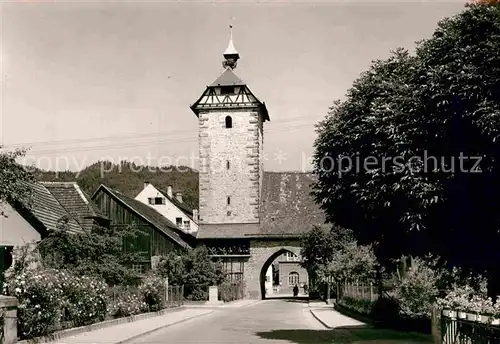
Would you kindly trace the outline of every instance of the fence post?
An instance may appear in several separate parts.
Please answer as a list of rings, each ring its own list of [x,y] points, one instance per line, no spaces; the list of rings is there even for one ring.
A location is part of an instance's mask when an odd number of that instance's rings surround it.
[[[165,280],[165,303],[168,304],[169,300],[169,286],[168,277],[166,277]]]
[[[432,340],[434,344],[441,344],[441,316],[439,308],[435,306],[433,306],[431,314],[431,328]]]
[[[5,296],[1,295],[0,298],[0,308],[3,308],[5,313],[4,313],[3,336],[2,344],[15,344],[17,341],[17,313],[18,301],[15,297]]]

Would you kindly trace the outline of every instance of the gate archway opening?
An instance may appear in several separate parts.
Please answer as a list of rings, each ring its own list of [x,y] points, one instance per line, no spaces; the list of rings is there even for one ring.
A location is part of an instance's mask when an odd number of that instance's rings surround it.
[[[272,254],[265,262],[262,267],[260,274],[260,279],[261,299],[278,298],[288,298],[293,296],[293,289],[296,284],[299,288],[299,296],[305,297],[303,285],[308,283],[308,276],[306,270],[300,266],[300,258],[297,252],[285,248],[281,248]]]

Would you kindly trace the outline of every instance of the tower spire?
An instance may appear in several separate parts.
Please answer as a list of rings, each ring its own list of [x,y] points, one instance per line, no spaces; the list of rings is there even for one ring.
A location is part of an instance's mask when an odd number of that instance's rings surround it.
[[[225,59],[223,63],[224,68],[230,67],[232,69],[236,68],[237,62],[239,58],[239,54],[235,48],[233,42],[233,35],[232,28],[233,30],[233,25],[229,24],[230,33],[230,37],[228,46],[226,50],[223,55]]]

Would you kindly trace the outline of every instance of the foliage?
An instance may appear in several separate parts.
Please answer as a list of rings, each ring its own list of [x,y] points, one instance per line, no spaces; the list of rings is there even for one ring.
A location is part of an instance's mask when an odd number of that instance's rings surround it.
[[[374,61],[371,67],[356,80],[343,102],[335,102],[325,120],[318,125],[314,159],[318,181],[315,186],[315,197],[325,211],[328,221],[353,230],[360,244],[376,243],[375,252],[380,262],[384,265],[403,254],[422,256],[429,252],[437,253],[450,264],[478,271],[497,270],[499,236],[498,231],[500,200],[497,196],[500,190],[500,148],[500,5],[472,4],[457,16],[441,21],[432,37],[419,43],[414,56],[402,49],[395,50],[388,60]],[[338,169],[338,161],[351,162],[351,168]]]
[[[333,277],[337,281],[341,282],[368,281],[373,281],[375,277],[375,272],[378,264],[377,263],[376,258],[370,245],[362,246],[359,245],[354,241],[343,243],[341,247],[335,250],[331,261],[325,267],[323,273],[324,275]]]
[[[110,294],[111,294],[109,303],[108,304],[107,312],[111,317],[116,318],[125,317],[142,313],[149,311],[149,307],[145,300],[143,296],[136,287],[133,288],[121,286],[116,286],[111,289]]]
[[[4,215],[2,208],[2,204],[6,202],[11,202],[20,203],[29,206],[31,205],[31,201],[30,184],[35,181],[34,175],[29,169],[17,163],[16,160],[25,156],[25,150],[18,150],[4,152],[0,150],[0,216]]]
[[[221,301],[228,302],[240,299],[243,297],[243,292],[245,288],[244,283],[230,283],[229,281],[225,281],[219,285],[218,288],[219,293],[220,297],[219,298]]]
[[[160,310],[164,308],[165,304],[165,296],[166,290],[165,279],[162,278],[154,274],[150,273],[142,279],[142,283],[139,287],[139,293],[141,294],[144,301],[147,305],[150,312],[155,312]]]
[[[108,161],[100,161],[78,172],[67,171],[59,172],[38,170],[36,174],[39,179],[45,181],[77,181],[84,191],[91,195],[96,191],[100,184],[104,184],[114,189],[120,190],[121,192],[130,197],[134,197],[143,189],[144,181],[148,181],[156,187],[166,193],[169,184],[173,186],[173,192],[180,191],[183,195],[183,202],[193,209],[198,209],[198,172],[186,166],[145,166],[137,165],[133,162],[123,161],[118,164],[114,164]]]
[[[339,305],[343,306],[351,310],[361,314],[368,315],[372,312],[373,307],[376,301],[372,301],[364,299],[360,299],[352,297],[344,297],[339,301]]]
[[[456,311],[467,312],[489,315],[493,315],[495,317],[500,318],[500,301],[498,300],[494,304],[491,298],[487,296],[485,292],[477,291],[469,286],[458,286],[453,289],[444,297],[437,300],[437,305],[440,309],[444,309]]]
[[[63,290],[60,285],[58,271],[50,269],[43,269],[37,272],[32,271],[13,274],[8,270],[6,273],[6,280],[4,286],[4,291],[7,295],[16,297],[19,303],[18,308],[18,330],[22,338],[32,338],[45,335],[54,330],[56,325],[63,300]]]
[[[82,276],[75,276],[67,272],[61,271],[58,274],[59,284],[58,288],[62,288],[62,307],[64,311],[64,320],[70,322],[72,326],[85,326],[96,322],[105,320],[107,307],[106,291],[108,287],[105,282],[94,277]]]
[[[203,300],[207,298],[208,294],[208,287],[212,285],[218,285],[222,283],[224,279],[224,275],[218,264],[212,261],[207,249],[203,245],[191,250],[186,250],[168,254],[160,258],[157,268],[158,273],[163,277],[168,277],[170,285],[185,285],[186,298],[194,300]]]
[[[412,265],[404,275],[404,277],[400,278],[394,289],[392,290],[391,294],[398,302],[401,315],[413,318],[417,318],[430,317],[433,305],[439,295],[439,291],[437,287],[440,276],[438,271],[429,266],[422,260],[417,258],[413,260]]]
[[[38,248],[43,258],[44,265],[60,269],[68,269],[79,275],[93,275],[102,277],[109,285],[127,285],[139,283],[139,275],[129,267],[131,263],[141,259],[140,254],[123,246],[127,239],[136,237],[144,234],[133,226],[120,229],[113,227],[109,229],[95,226],[90,232],[72,233],[68,231],[67,221],[59,221],[57,230],[49,232],[48,236],[41,241]]]
[[[302,258],[301,265],[308,271],[311,292],[314,292],[317,284],[318,276],[323,268],[323,266],[332,260],[334,254],[335,246],[334,236],[332,232],[328,232],[317,226],[315,226],[312,230],[303,234],[301,238],[301,251],[300,253]]]

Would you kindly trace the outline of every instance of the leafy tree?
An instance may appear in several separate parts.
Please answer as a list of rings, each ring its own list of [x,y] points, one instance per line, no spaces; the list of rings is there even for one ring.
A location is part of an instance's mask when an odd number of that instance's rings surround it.
[[[500,274],[495,262],[500,258],[499,245],[500,170],[500,32],[500,4],[468,4],[466,9],[455,17],[442,20],[431,38],[419,42],[414,56],[402,49],[396,49],[388,60],[374,61],[371,67],[356,80],[343,102],[335,102],[326,118],[318,125],[314,159],[318,181],[315,187],[315,197],[325,211],[330,222],[352,229],[360,244],[374,243],[375,252],[380,262],[389,266],[391,259],[406,255],[421,256],[429,252],[436,254],[451,265],[458,265],[470,270],[489,272],[490,282],[499,281]],[[500,290],[500,284],[490,283],[492,296]]]
[[[2,203],[9,202],[20,202],[24,204],[30,204],[30,183],[34,182],[34,174],[27,168],[17,163],[16,160],[25,156],[25,150],[16,150],[14,151],[0,152],[0,216],[4,215],[2,208]]]
[[[217,262],[212,261],[208,251],[204,245],[191,250],[182,250],[177,252],[173,252],[160,258],[157,268],[158,273],[169,279],[169,284],[176,285],[184,285],[186,297],[195,300],[204,300],[208,295],[208,287],[214,285],[220,285],[224,280],[224,274]]]
[[[141,252],[137,252],[133,247],[124,245],[137,237],[146,235],[132,226],[123,229],[107,228],[96,226],[90,232],[72,233],[68,231],[68,218],[62,218],[58,224],[57,230],[51,232],[38,244],[38,249],[41,254],[44,265],[51,268],[69,270],[78,275],[94,275],[102,277],[109,285],[130,285],[137,284],[140,280],[140,276],[131,268],[131,264],[141,260]]]
[[[311,291],[314,290],[317,286],[318,275],[323,266],[331,261],[334,254],[335,247],[334,236],[331,232],[326,231],[319,227],[315,226],[312,230],[303,234],[301,238],[301,253],[302,260],[301,264],[308,272]]]
[[[337,282],[349,282],[360,281],[365,282],[374,280],[377,269],[377,260],[370,245],[362,246],[358,245],[355,241],[345,242],[342,248],[335,250],[331,261],[325,267],[323,273],[327,276],[333,277]]]

